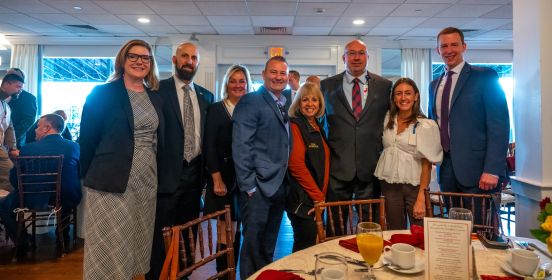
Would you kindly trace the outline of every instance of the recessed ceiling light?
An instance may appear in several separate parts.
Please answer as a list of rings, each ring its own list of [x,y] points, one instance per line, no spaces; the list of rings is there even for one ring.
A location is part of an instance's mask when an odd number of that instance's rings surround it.
[[[422,9],[416,9],[415,12],[417,13],[421,13],[422,11]]]
[[[150,19],[148,18],[142,17],[137,19],[138,21],[138,22],[146,24],[144,23],[150,23]]]
[[[326,10],[327,9],[321,8],[314,8],[314,12],[317,14],[324,14]]]
[[[76,10],[82,10],[82,7],[78,6],[73,6],[73,9]]]
[[[353,21],[353,24],[356,25],[361,25],[365,23],[365,21],[361,19],[357,19]]]

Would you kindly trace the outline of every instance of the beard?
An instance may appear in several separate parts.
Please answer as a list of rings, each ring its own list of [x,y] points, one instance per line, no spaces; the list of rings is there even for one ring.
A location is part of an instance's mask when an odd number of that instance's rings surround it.
[[[195,68],[192,67],[194,66],[188,66],[194,69],[190,71],[189,69],[183,67],[187,66],[189,65],[182,65],[180,68],[175,65],[175,72],[177,76],[180,80],[187,81],[192,81],[197,71],[197,67]]]

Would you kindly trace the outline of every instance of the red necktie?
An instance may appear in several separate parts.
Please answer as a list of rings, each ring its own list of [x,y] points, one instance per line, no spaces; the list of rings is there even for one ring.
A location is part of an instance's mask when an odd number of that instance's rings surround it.
[[[361,81],[357,78],[353,79],[354,84],[352,90],[352,109],[355,117],[357,121],[359,120],[361,115],[362,109],[362,100],[360,91],[360,87],[359,82]]]
[[[440,125],[440,136],[442,147],[445,152],[448,152],[450,149],[449,123],[449,103],[451,92],[452,77],[454,73],[453,71],[448,71],[446,77],[447,78],[445,84],[442,94],[441,102]]]

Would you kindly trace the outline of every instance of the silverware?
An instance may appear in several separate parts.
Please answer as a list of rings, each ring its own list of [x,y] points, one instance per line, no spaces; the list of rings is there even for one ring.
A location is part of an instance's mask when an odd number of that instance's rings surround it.
[[[313,276],[315,275],[315,270],[308,271],[304,270],[296,269],[281,269],[278,271],[294,273],[298,273],[305,274]]]
[[[537,250],[543,254],[550,259],[552,259],[552,255],[547,251],[542,249],[533,243],[528,242],[524,242],[527,243],[528,247],[529,248],[533,248]]]
[[[534,249],[529,247],[528,242],[522,241],[518,241],[520,240],[514,242],[522,249],[533,251]]]
[[[394,270],[402,270],[402,268],[396,265],[394,265],[391,263],[386,263],[378,267],[374,267],[371,269],[382,269],[380,268],[388,267]],[[368,268],[361,268],[353,270],[356,272],[368,272]]]
[[[366,268],[369,266],[364,262],[365,261],[355,259],[347,256],[344,256],[345,259],[347,263],[359,266]],[[329,256],[325,256],[322,258],[326,258],[330,259],[335,258],[335,256],[327,255]],[[317,256],[316,254],[315,257]]]

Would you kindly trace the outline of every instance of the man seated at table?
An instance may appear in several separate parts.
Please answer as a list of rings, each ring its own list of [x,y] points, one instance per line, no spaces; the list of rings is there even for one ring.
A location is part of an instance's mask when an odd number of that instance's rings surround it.
[[[65,126],[63,118],[56,114],[48,114],[43,116],[39,119],[38,126],[35,131],[37,142],[31,143],[22,147],[19,156],[45,156],[64,155],[63,162],[61,180],[61,190],[62,216],[68,215],[71,209],[77,206],[81,199],[81,187],[78,174],[80,151],[77,143],[65,139],[59,134],[64,130]],[[19,207],[19,197],[18,192],[16,168],[12,168],[10,175],[10,181],[14,187],[14,191],[10,193],[7,197],[0,201],[0,218],[4,224],[8,235],[15,242],[17,228],[16,215],[13,210]],[[25,254],[28,243],[26,234],[21,243],[18,254]],[[28,201],[31,205],[25,205],[29,207],[37,206],[47,203],[49,198],[45,198],[46,202],[35,199]],[[68,240],[68,227],[64,233],[64,240]]]

